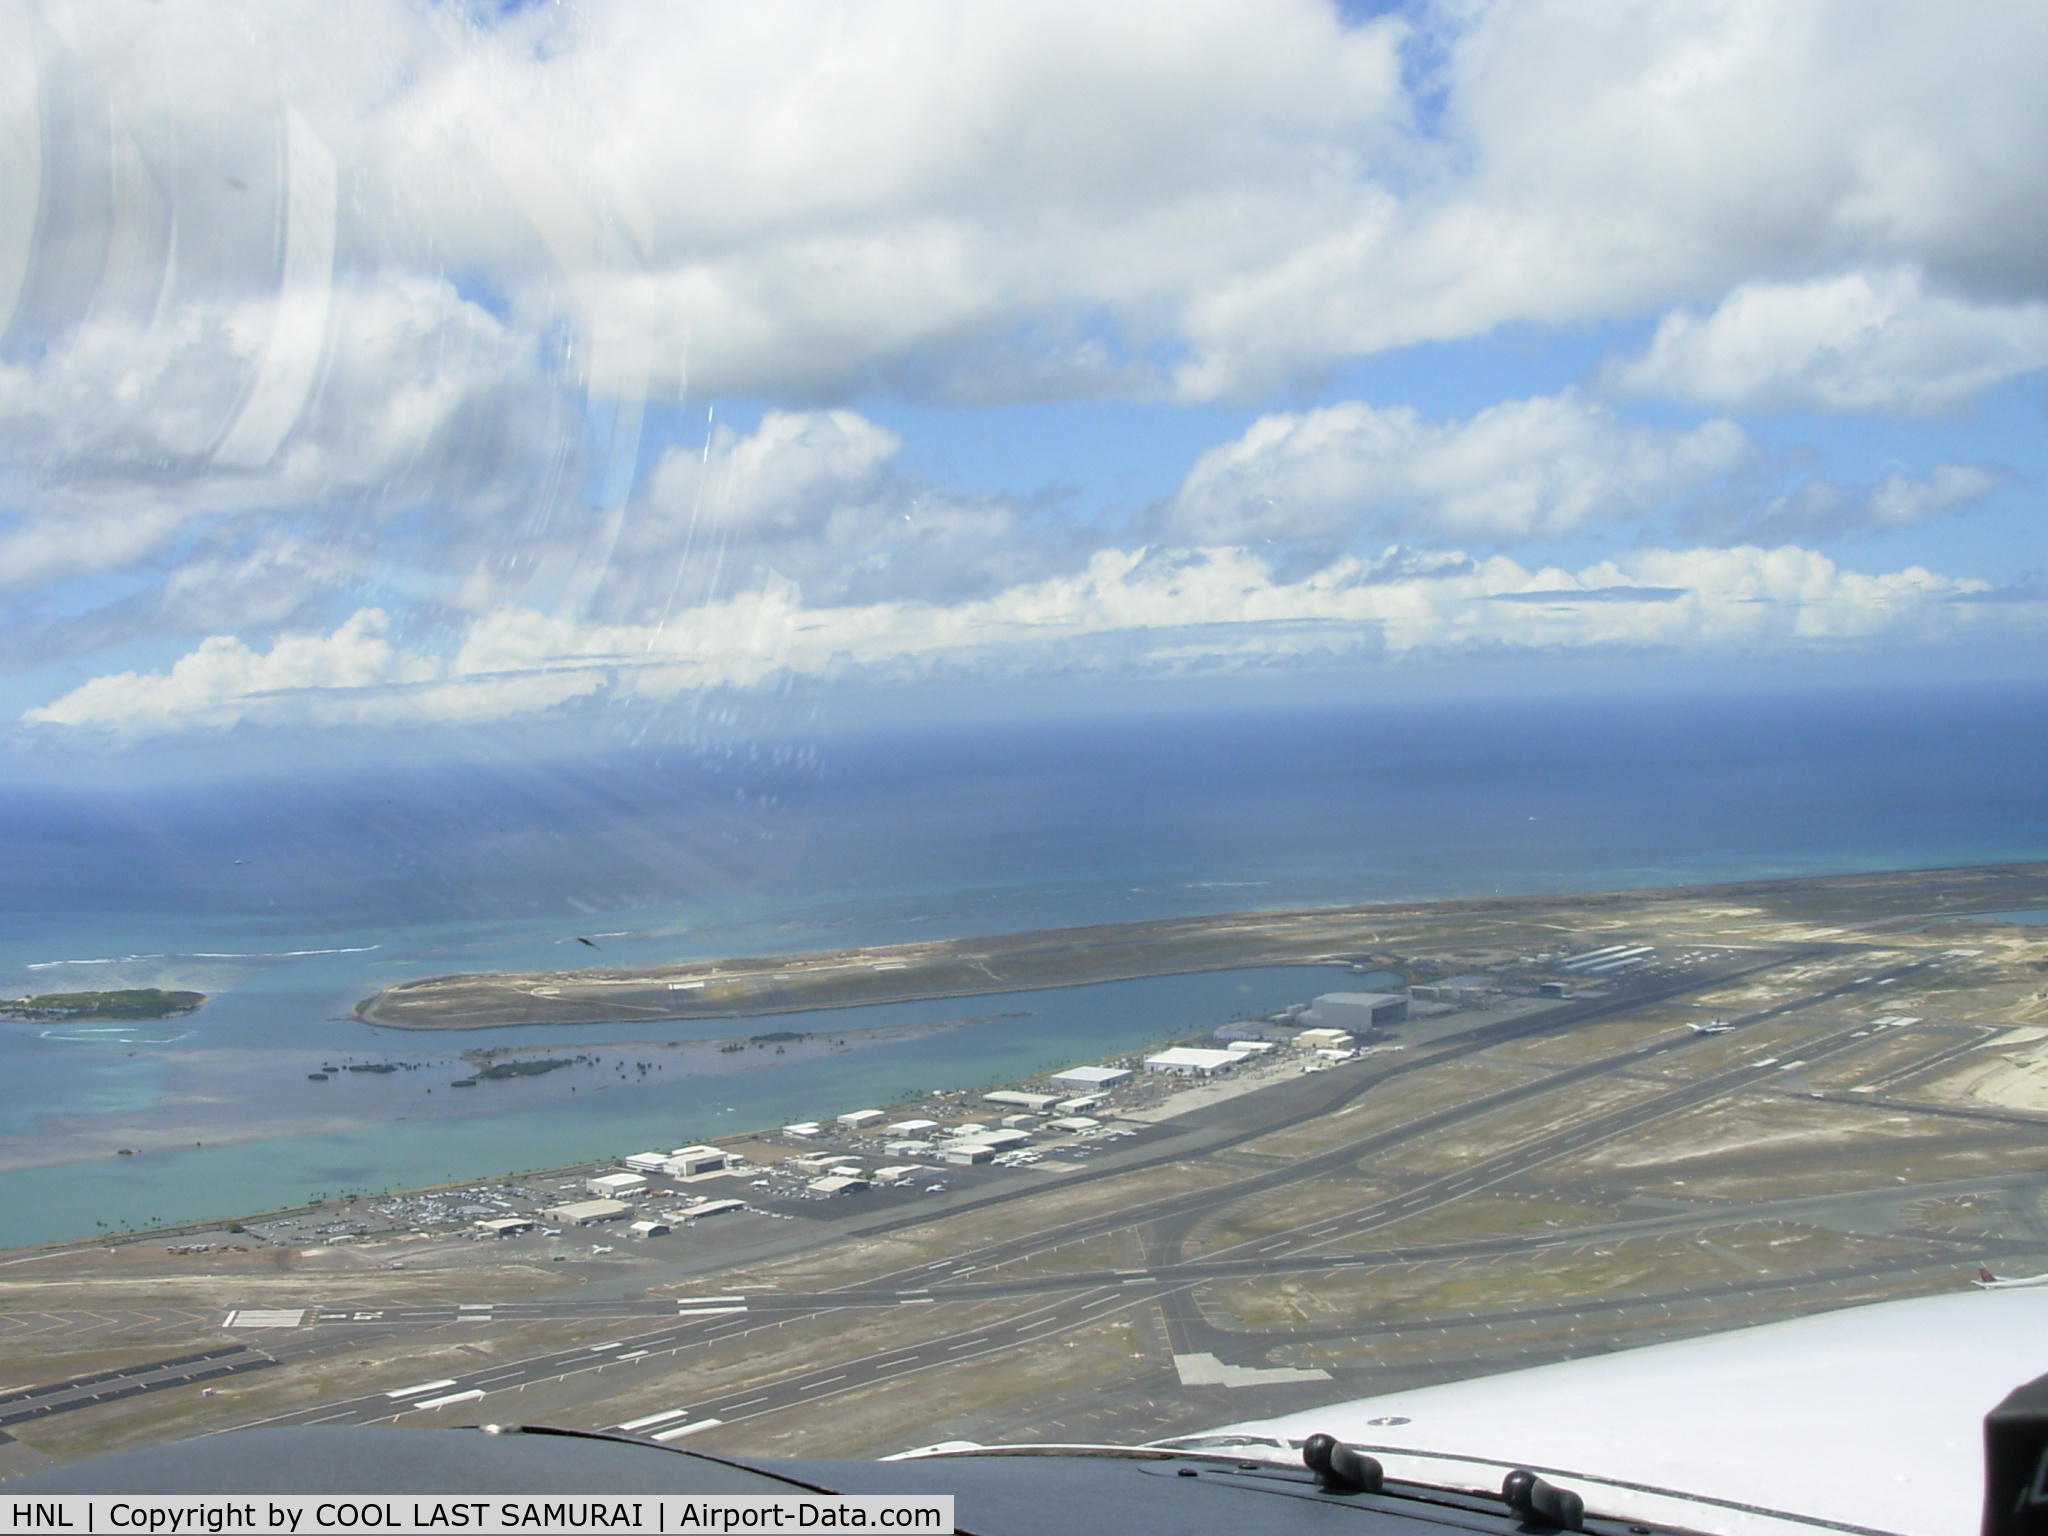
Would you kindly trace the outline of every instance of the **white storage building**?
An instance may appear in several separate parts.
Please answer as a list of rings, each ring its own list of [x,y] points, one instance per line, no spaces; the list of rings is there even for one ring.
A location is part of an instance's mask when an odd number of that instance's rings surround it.
[[[1230,1051],[1183,1047],[1176,1047],[1145,1058],[1143,1064],[1147,1071],[1179,1075],[1215,1075],[1231,1070],[1244,1059],[1238,1054]]]
[[[615,1199],[625,1195],[637,1193],[647,1188],[649,1181],[644,1175],[637,1173],[617,1173],[594,1177],[585,1181],[585,1189],[590,1195],[603,1199]]]

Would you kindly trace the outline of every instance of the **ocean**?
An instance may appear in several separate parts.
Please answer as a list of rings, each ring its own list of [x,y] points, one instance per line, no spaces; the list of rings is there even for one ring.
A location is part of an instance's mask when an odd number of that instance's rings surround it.
[[[316,1194],[463,1178],[686,1141],[1111,1054],[1327,989],[1329,972],[1283,967],[685,1029],[504,1030],[442,1037],[374,1031],[348,1016],[352,1002],[392,980],[443,972],[751,954],[1237,910],[1624,887],[2048,858],[2048,692],[2010,687],[1649,700],[1362,705],[716,741],[530,760],[515,757],[153,784],[140,757],[127,785],[80,790],[21,784],[0,799],[0,994],[150,985],[205,990],[215,999],[189,1019],[134,1029],[0,1025],[0,1245],[273,1208]],[[509,1045],[579,1051],[599,1061],[487,1094],[448,1092],[462,1049]],[[732,1055],[682,1041],[784,1027],[851,1040],[823,1055],[736,1070]],[[308,1085],[307,1072],[342,1060],[403,1062],[402,1070]]]

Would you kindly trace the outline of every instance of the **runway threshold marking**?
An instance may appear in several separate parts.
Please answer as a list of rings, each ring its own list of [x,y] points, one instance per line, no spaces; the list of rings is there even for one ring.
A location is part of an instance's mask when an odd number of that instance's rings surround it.
[[[633,1432],[674,1419],[687,1417],[688,1409],[669,1409],[612,1426],[617,1430],[624,1432]]]
[[[457,1385],[457,1378],[445,1378],[388,1391],[384,1394],[387,1398],[396,1400]]]
[[[713,1428],[721,1424],[723,1420],[715,1417],[711,1417],[658,1432],[651,1437],[660,1442],[667,1442]]]
[[[409,1406],[414,1411],[433,1410],[463,1402],[479,1400],[487,1395],[482,1389],[472,1388],[467,1390],[416,1402]]]

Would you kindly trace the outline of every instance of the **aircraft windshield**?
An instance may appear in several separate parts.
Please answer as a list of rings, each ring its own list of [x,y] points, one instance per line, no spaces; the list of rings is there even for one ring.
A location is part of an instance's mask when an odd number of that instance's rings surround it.
[[[47,1459],[255,1422],[459,1423],[487,1412],[725,1448],[874,1456],[952,1441],[1301,1443],[1306,1410],[1433,1389],[1463,1378],[2048,1269],[2040,976],[2048,968],[2044,524],[2043,30],[2033,8],[1667,7],[1305,0],[1157,5],[0,0],[0,1277],[17,1403],[1,1421],[0,1478]]]

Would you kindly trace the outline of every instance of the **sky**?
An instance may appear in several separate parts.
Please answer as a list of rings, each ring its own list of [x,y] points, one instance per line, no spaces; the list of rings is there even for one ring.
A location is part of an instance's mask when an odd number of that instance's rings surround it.
[[[466,4],[0,0],[0,751],[20,760],[397,741],[478,729],[605,741],[830,699],[899,712],[1087,707],[1085,701],[1508,689],[2037,675],[2048,611],[2043,372],[2048,359],[2048,7],[1843,0],[1456,0],[1362,7],[1295,1]]]

